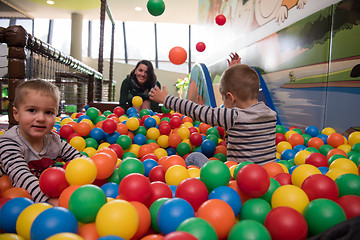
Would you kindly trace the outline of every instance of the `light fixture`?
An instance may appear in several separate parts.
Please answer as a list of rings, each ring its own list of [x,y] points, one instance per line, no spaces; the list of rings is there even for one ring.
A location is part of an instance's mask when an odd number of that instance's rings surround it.
[[[50,5],[54,5],[52,4],[56,3],[52,0],[47,0],[46,3]]]
[[[142,11],[142,8],[140,7],[135,7],[135,11]]]

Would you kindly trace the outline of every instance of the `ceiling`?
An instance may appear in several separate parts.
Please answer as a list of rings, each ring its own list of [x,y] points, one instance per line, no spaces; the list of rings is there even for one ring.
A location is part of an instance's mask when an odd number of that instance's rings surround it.
[[[18,17],[45,18],[53,19],[58,18],[71,18],[71,13],[76,12],[82,14],[84,19],[93,20],[100,18],[100,0],[52,0],[56,3],[52,5],[47,4],[45,0],[0,0],[0,18]],[[163,0],[165,4],[165,10],[163,14],[157,17],[153,16],[148,12],[146,7],[148,0],[107,0],[111,12],[114,19],[120,21],[161,22],[191,24],[196,24],[198,19],[198,0]],[[134,7],[141,7],[142,11],[136,11]]]

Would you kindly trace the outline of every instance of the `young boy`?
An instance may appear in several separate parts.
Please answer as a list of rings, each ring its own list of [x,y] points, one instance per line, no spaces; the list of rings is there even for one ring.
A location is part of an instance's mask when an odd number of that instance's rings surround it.
[[[250,161],[261,165],[276,160],[275,134],[276,128],[276,113],[268,107],[262,102],[258,102],[259,82],[259,78],[255,70],[244,64],[234,64],[224,71],[220,80],[219,88],[225,108],[214,108],[196,104],[188,100],[168,95],[165,86],[162,91],[157,87],[153,88],[150,93],[150,99],[160,103],[164,103],[165,107],[189,116],[197,120],[204,122],[213,126],[221,126],[226,130],[227,136],[227,160],[239,163],[245,161]],[[205,162],[202,158],[201,165]]]
[[[18,124],[10,129],[0,136],[0,175],[4,174],[8,175],[14,187],[20,187],[27,190],[31,195],[35,202],[39,202],[46,201],[56,206],[58,198],[50,198],[43,193],[39,186],[39,177],[42,171],[54,165],[57,159],[59,158],[66,162],[83,155],[70,145],[60,139],[60,136],[52,131],[59,106],[60,93],[57,87],[51,83],[43,80],[29,80],[20,84],[16,89],[13,111],[13,115]]]

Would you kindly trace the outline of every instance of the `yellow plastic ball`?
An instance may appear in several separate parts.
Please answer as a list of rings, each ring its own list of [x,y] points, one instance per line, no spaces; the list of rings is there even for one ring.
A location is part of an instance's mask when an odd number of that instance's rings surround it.
[[[308,177],[315,174],[322,174],[320,170],[316,167],[312,165],[308,164],[304,164],[300,165],[294,169],[291,175],[291,180],[293,184],[294,185],[300,188],[304,180]]]
[[[24,238],[19,235],[12,233],[0,233],[0,239],[3,240],[25,240]]]
[[[134,117],[130,117],[126,122],[126,126],[127,126],[129,130],[134,131],[138,129],[140,125],[139,122],[139,120],[138,119]]]
[[[99,145],[97,150],[101,150],[100,149],[109,147],[111,145],[107,142],[104,142],[100,144]]]
[[[193,149],[193,145],[191,143],[189,139],[185,139],[181,142],[184,142],[188,144],[190,146],[191,150]]]
[[[75,119],[78,113],[74,112],[76,113],[72,113],[70,117],[72,118],[70,119]]]
[[[277,152],[276,153],[276,159],[281,159],[281,154]]]
[[[333,128],[329,127],[324,128],[321,132],[323,134],[327,135],[328,136],[333,133],[337,133],[336,132]]]
[[[278,153],[282,154],[281,153],[285,150],[288,149],[292,149],[292,145],[289,142],[285,141],[281,141],[281,142],[277,144],[276,148]]]
[[[348,173],[352,173],[358,175],[358,168],[356,164],[352,161],[350,159],[344,158],[337,158],[339,159],[335,159],[331,164],[330,163],[329,170],[331,170],[336,168],[344,170]]]
[[[271,200],[272,209],[273,208],[284,206],[292,208],[302,214],[305,208],[309,203],[309,199],[305,192],[299,187],[292,185],[283,185],[276,189],[273,194]]]
[[[96,218],[95,222],[97,231],[100,236],[113,235],[121,237],[125,239],[131,239],[135,234],[138,228],[139,222],[138,212],[134,206],[130,203],[124,200],[115,199],[103,205],[98,212]]]
[[[159,138],[160,134],[159,128],[158,130],[156,127],[152,127],[148,129],[146,134],[146,138],[149,139],[157,140]]]
[[[86,142],[85,142],[84,138],[83,138],[79,136],[76,136],[70,139],[69,144],[79,151],[80,151],[84,150],[86,146]]]
[[[353,132],[349,135],[348,140],[349,138],[349,144],[352,146],[356,144],[356,143],[360,143],[360,132],[358,131],[354,132]]]
[[[337,177],[341,176],[341,175],[349,173],[345,170],[340,168],[334,168],[330,170],[325,174],[329,177],[335,181]]]
[[[26,239],[30,239],[30,231],[32,224],[37,216],[42,212],[47,209],[48,209],[54,206],[47,203],[35,203],[25,208],[20,214],[17,219],[16,224],[16,233]],[[2,239],[1,236],[0,239]]]
[[[81,158],[72,159],[74,160],[70,161],[65,170],[65,175],[66,179],[70,185],[80,185],[91,184],[96,179],[97,173],[97,169],[95,164],[90,158],[80,157]]]
[[[134,96],[132,99],[132,105],[135,107],[140,107],[143,103],[143,99],[139,96]]]
[[[173,185],[177,186],[184,180],[188,178],[189,178],[189,174],[187,170],[184,166],[178,165],[172,165],[165,173],[165,180],[168,185]]]
[[[189,178],[196,178],[200,177],[200,169],[198,168],[194,168],[196,167],[187,169],[189,176]]]
[[[89,123],[89,124],[91,127],[92,129],[94,126],[93,122],[89,119],[83,119],[79,122],[84,122],[82,121]]]
[[[91,157],[90,158],[96,153],[97,153],[97,150],[94,148],[90,147],[86,147],[83,151],[84,152],[89,156],[87,157]]]
[[[72,121],[74,121],[70,118],[63,118],[60,123],[61,127],[62,126]]]
[[[311,153],[311,152],[306,150],[302,150],[298,152],[297,152],[294,157],[294,162],[296,165],[300,165],[305,164],[306,159]]]
[[[233,174],[235,169],[237,165],[234,165],[229,168],[231,176],[234,177]]]
[[[132,144],[128,150],[128,152],[131,152],[135,154],[137,158],[139,157],[139,153],[140,145],[136,144]]]
[[[189,138],[190,134],[190,132],[188,128],[184,127],[180,127],[177,132],[178,133],[182,140],[187,139]]]
[[[352,147],[350,146],[352,145],[347,144],[343,144],[337,147],[337,148],[342,150],[346,153],[349,153],[350,152]]]
[[[124,115],[122,116],[121,117],[120,115],[119,120],[121,123],[128,120],[128,117]]]
[[[291,131],[287,131],[285,134],[285,137],[288,142],[289,137],[293,134],[296,133],[298,133],[292,130],[289,130]]]
[[[164,148],[170,147],[169,146],[168,138],[170,138],[166,135],[160,135],[157,140],[157,142],[159,146],[159,147]]]
[[[167,151],[163,148],[158,148],[154,150],[154,154],[156,155],[159,160],[161,157],[168,156],[168,155]]]
[[[62,232],[64,233],[58,233],[51,236],[45,239],[48,240],[83,240],[85,239],[81,237],[81,236],[74,233],[66,232]]]
[[[276,163],[278,164],[283,168],[284,172],[285,173],[289,173],[289,171],[287,167],[283,164],[281,163]]]
[[[151,116],[156,120],[156,124],[159,125],[161,121],[160,117],[156,115],[153,115],[155,116]]]
[[[191,122],[185,122],[181,125],[184,127],[188,128],[193,127],[193,123]]]

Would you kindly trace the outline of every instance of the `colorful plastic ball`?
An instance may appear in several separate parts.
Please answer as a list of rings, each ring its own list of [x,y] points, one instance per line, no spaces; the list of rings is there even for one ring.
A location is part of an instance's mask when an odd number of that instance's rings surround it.
[[[215,143],[212,140],[206,139],[201,143],[201,150],[204,155],[208,157],[212,157],[214,154],[214,152],[216,147]]]
[[[194,178],[189,178],[184,180],[180,183],[176,189],[175,196],[176,197],[184,199],[190,203],[194,210],[195,211],[197,211],[201,204],[208,200],[208,192],[206,186],[201,180]]]
[[[243,203],[240,213],[240,218],[243,219],[251,219],[257,221],[262,224],[264,224],[265,219],[267,215],[270,211],[272,209],[270,203],[269,204],[266,200],[259,198],[248,199],[245,203]]]
[[[24,197],[32,200],[32,198],[29,192],[26,190],[22,188],[18,187],[12,187],[2,192],[2,197],[4,198],[8,198],[12,199],[13,198]]]
[[[200,175],[200,180],[205,183],[209,192],[220,186],[226,186],[228,183],[231,177],[230,171],[229,169],[223,162],[219,161],[209,161],[201,168]]]
[[[308,134],[312,137],[316,137],[319,133],[319,129],[315,126],[311,126],[311,125],[305,128],[305,134]]]
[[[106,195],[103,190],[99,187],[94,185],[89,184],[80,187],[75,190],[72,194],[69,200],[68,207],[70,211],[74,214],[79,222],[85,223],[89,223],[94,222],[97,214],[99,210],[107,201]]]
[[[157,123],[155,119],[156,118],[151,117],[147,117],[149,118],[146,118],[144,122],[144,126],[148,129],[152,127],[156,127]]]
[[[16,230],[16,226],[18,218],[22,211],[34,203],[33,201],[27,198],[21,197],[17,197],[19,198],[15,198],[11,199],[4,203],[0,210],[0,229],[5,232],[8,233],[17,233]]]
[[[76,189],[80,187],[80,185],[71,185],[63,191],[59,197],[59,201],[58,202],[60,207],[68,208],[68,203],[70,198],[72,194]]]
[[[137,201],[145,204],[149,197],[150,193],[150,182],[147,177],[141,174],[137,173],[131,173],[123,178],[120,183],[119,186],[119,197],[122,199],[129,201]]]
[[[149,0],[147,3],[147,9],[149,13],[153,16],[158,16],[162,15],[165,10],[165,4],[163,0]]]
[[[259,198],[266,200],[266,201],[271,204],[271,202],[272,196],[275,190],[281,186],[281,185],[278,181],[273,178],[270,178],[270,185],[266,193]]]
[[[248,219],[250,220],[243,220],[235,224],[235,225],[230,231],[227,239],[229,240],[248,239],[255,239],[270,240],[271,236],[269,232],[265,227],[264,225],[254,220]]]
[[[254,164],[249,164],[241,168],[237,174],[236,180],[239,188],[241,192],[250,197],[259,197],[265,194],[269,187],[270,183],[270,179],[269,175],[265,169],[262,166]]]
[[[275,144],[278,145],[278,143],[283,142],[281,141],[286,141],[286,138],[284,134],[282,133],[276,133],[275,136]]]
[[[184,63],[186,61],[187,57],[187,53],[185,49],[181,47],[177,46],[175,47],[173,47],[169,52],[169,58],[170,62],[176,65],[180,65]]]
[[[304,210],[303,215],[308,225],[308,235],[313,236],[319,234],[341,222],[346,221],[346,216],[344,210],[335,202],[331,200],[327,199],[315,199],[308,204]]]
[[[151,217],[149,209],[142,203],[134,201],[129,203],[135,207],[139,217],[139,222],[137,230],[135,234],[132,238],[133,239],[139,239],[145,235],[148,231],[150,227],[151,223]]]
[[[85,138],[83,138],[79,136],[76,136],[72,138],[69,142],[69,144],[79,151],[81,151],[86,148],[86,143],[84,139]]]
[[[130,148],[132,143],[132,139],[127,135],[122,135],[117,139],[116,143],[121,146],[123,150],[126,150]]]
[[[301,189],[306,193],[310,201],[320,198],[326,198],[335,201],[338,199],[339,195],[339,189],[337,185],[334,180],[327,176],[322,174],[316,174],[310,176],[304,180],[303,184],[301,185]]]
[[[30,239],[46,239],[49,237],[58,233],[68,232],[69,233],[77,233],[78,227],[78,222],[75,216],[72,212],[67,209],[60,207],[52,207],[41,212],[35,219],[31,226],[30,233]]]
[[[186,142],[182,142],[178,144],[176,148],[176,152],[181,156],[183,157],[185,155],[190,153],[191,151],[191,147]]]
[[[288,149],[292,149],[292,145],[288,142],[287,141],[283,141],[279,143],[278,143],[276,147],[278,153],[281,154],[284,150]]]
[[[158,165],[160,166],[156,166],[151,169],[149,173],[149,178],[150,182],[161,181],[161,182],[165,182],[165,172],[162,166]]]
[[[281,206],[285,206],[290,207],[296,210],[300,213],[302,214],[305,208],[308,204],[309,203],[309,199],[305,192],[300,188],[294,185],[283,185],[285,186],[281,186],[274,191],[271,201],[272,208],[280,207]]]
[[[355,195],[360,196],[360,176],[355,174],[348,173],[338,176],[335,180],[335,181],[339,189],[339,195],[340,197],[346,195]]]
[[[107,196],[105,197],[110,197],[115,199],[118,195],[119,184],[112,182],[108,182],[104,184],[101,187],[101,188],[105,194]]]
[[[350,140],[348,140],[350,145],[353,146],[358,143],[360,143],[360,132],[358,131],[357,131],[350,133],[350,134],[348,138]]]
[[[326,157],[329,151],[333,149],[333,147],[327,144],[325,144],[319,147],[319,152],[325,156]]]
[[[139,96],[134,96],[132,99],[132,105],[135,107],[140,107],[143,103],[143,99]]]
[[[358,167],[354,162],[349,159],[345,158],[337,158],[339,159],[335,159],[331,164],[330,163],[329,170],[331,170],[335,168],[339,168],[344,170],[348,173],[352,173],[358,175]]]
[[[308,141],[307,145],[308,147],[312,147],[318,149],[323,145],[324,145],[324,143],[322,139],[317,137],[313,137]]]
[[[337,202],[341,207],[344,211],[346,215],[347,219],[349,219],[355,217],[360,216],[360,196],[352,195],[344,195],[337,200]]]
[[[139,216],[137,211],[135,207],[130,203],[126,201],[117,199],[107,203],[101,207],[97,215],[95,220],[96,228],[100,236],[113,235],[127,239],[131,239],[135,234],[138,228],[139,224]]]
[[[226,239],[227,236],[232,227],[235,225],[235,216],[233,211],[229,204],[221,200],[217,199],[210,199],[201,204],[197,212],[197,216],[209,222],[215,230],[219,239]]]
[[[159,125],[159,131],[161,135],[169,135],[171,132],[171,127],[170,123],[169,123],[165,121],[163,123],[162,121]]]
[[[304,180],[308,177],[315,174],[321,174],[320,170],[316,167],[312,165],[308,164],[302,164],[295,168],[293,172],[292,173],[291,180],[294,185],[299,187],[300,188]]]
[[[268,230],[273,240],[283,240],[288,239],[299,240],[303,240],[307,238],[308,230],[307,222],[303,216],[297,211],[289,207],[278,207],[271,210],[266,217],[264,225]]]
[[[113,109],[113,113],[117,115],[119,117],[125,114],[125,112],[123,108],[119,106],[118,106]]]
[[[220,14],[216,16],[215,20],[216,24],[218,24],[220,26],[224,25],[226,22],[226,17],[222,14]]]
[[[142,162],[139,159],[130,157],[131,158],[125,158],[120,164],[118,168],[118,173],[119,177],[121,180],[128,175],[132,173],[135,173],[144,174],[144,166]]]
[[[73,126],[69,124],[66,124],[64,125],[60,128],[59,133],[61,137],[61,138],[66,139],[68,138],[70,134],[75,133],[75,128]]]
[[[327,128],[322,129],[321,133],[326,135],[329,136],[331,134],[336,132],[333,128],[329,127],[325,127]]]
[[[82,121],[78,123],[75,128],[76,132],[77,133],[81,136],[84,136],[82,137],[89,135],[92,129],[92,127],[89,123],[85,121]]]
[[[322,141],[323,139],[324,144],[327,144],[327,140],[328,136],[324,134],[320,134],[316,136],[321,139]]]
[[[191,134],[190,134],[189,138],[190,142],[193,146],[200,146],[203,140],[203,139],[200,133],[195,132]]]
[[[69,186],[69,184],[66,179],[65,174],[65,169],[57,167],[51,167],[42,172],[39,178],[39,184],[41,191],[51,198],[59,197],[62,191]]]
[[[165,182],[169,185],[173,185],[177,186],[184,180],[188,178],[189,178],[189,174],[187,170],[184,166],[176,165],[174,165],[167,169],[165,173]]]
[[[91,159],[80,157],[81,158],[72,159],[74,160],[70,161],[65,170],[65,175],[66,179],[70,185],[81,185],[90,184],[95,180],[97,173],[97,169],[95,164]]]
[[[110,118],[108,118],[104,120],[102,124],[102,128],[106,134],[107,133],[110,134],[115,132],[117,128],[117,124],[116,121]]]
[[[149,177],[149,174],[153,167],[158,166],[158,162],[156,160],[152,159],[146,159],[141,163],[143,163],[144,169],[144,175],[147,177]]]
[[[127,126],[129,130],[134,131],[138,129],[140,125],[139,121],[138,119],[134,117],[130,117],[126,122],[126,126]]]
[[[83,240],[83,238],[77,234],[76,233],[62,232],[63,233],[58,233],[51,236],[45,239],[48,240]]]
[[[195,240],[199,239],[197,238],[191,234],[187,232],[181,231],[175,231],[170,233],[169,233],[164,236],[163,240],[184,240],[182,239],[191,240]]]
[[[283,160],[287,160],[294,159],[296,152],[292,149],[285,149],[281,154],[281,159]]]
[[[322,154],[320,153],[311,153],[310,155],[306,157],[305,164],[309,164],[312,165],[316,167],[328,167],[329,165],[327,158]]]
[[[95,127],[95,128],[92,129],[89,136],[94,139],[98,142],[103,141],[101,140],[105,140],[105,132],[100,128]]]
[[[195,217],[195,213],[193,208],[186,200],[179,198],[172,198],[162,204],[162,205],[159,209],[157,216],[157,222],[160,230],[163,234],[167,234],[176,230],[177,228],[183,221],[192,217]]]
[[[94,107],[89,107],[86,112],[86,115],[94,122],[97,117],[98,117],[100,113],[98,109]]]
[[[138,145],[142,145],[146,144],[146,136],[145,136],[142,134],[136,134],[133,139],[133,143]]]
[[[236,218],[240,212],[242,205],[241,199],[239,195],[235,190],[230,187],[226,186],[220,186],[211,191],[208,197],[208,199],[218,199],[223,201],[229,204],[233,211]]]
[[[203,52],[206,48],[206,47],[205,43],[201,42],[198,42],[196,45],[196,50],[199,52]]]
[[[281,125],[277,124],[276,127],[276,133],[280,133],[285,134],[286,130],[285,132],[285,127]]]
[[[327,144],[332,146],[332,147],[336,148],[341,145],[344,144],[344,138],[342,134],[338,133],[334,133],[330,134],[327,138]]]
[[[274,176],[273,179],[274,179],[280,183],[280,185],[290,185],[292,184],[291,179],[291,174],[283,172],[284,173],[280,173]]]
[[[123,151],[122,147],[118,144],[112,144],[108,147],[113,150],[114,150],[115,154],[116,152],[117,158],[121,159],[121,158],[123,155]]]
[[[173,196],[170,186],[163,182],[160,181],[150,182],[150,193],[147,203],[146,201],[146,206],[150,207],[157,199],[164,198],[172,198]]]
[[[149,208],[149,209],[151,216],[151,226],[156,232],[160,232],[160,230],[158,224],[157,218],[160,207],[167,201],[171,198],[162,197],[164,198],[160,198],[154,201]]]
[[[187,219],[180,224],[176,230],[177,231],[182,231],[187,232],[196,237],[197,239],[202,240],[208,239],[209,240],[218,240],[217,235],[215,230],[208,221],[205,220],[201,218],[196,217],[192,217]]]

